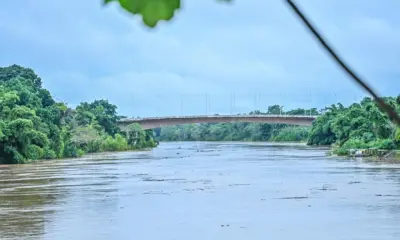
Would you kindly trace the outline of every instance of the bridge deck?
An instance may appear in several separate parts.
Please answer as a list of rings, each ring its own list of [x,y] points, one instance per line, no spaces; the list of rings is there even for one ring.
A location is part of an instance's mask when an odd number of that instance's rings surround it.
[[[285,124],[306,126],[310,126],[317,116],[303,115],[198,115],[196,116],[178,116],[160,117],[138,118],[131,118],[121,119],[119,122],[120,127],[123,129],[128,125],[132,123],[137,123],[141,125],[143,129],[149,129],[168,126],[176,125],[180,124],[199,123],[207,123],[230,122],[249,122],[272,123],[280,123]]]
[[[157,117],[135,118],[125,118],[118,121],[121,122],[138,122],[143,121],[152,120],[183,119],[190,119],[207,118],[211,119],[220,118],[273,118],[289,118],[296,119],[294,118],[303,119],[316,119],[317,116],[313,115],[194,115],[192,116],[171,116]]]

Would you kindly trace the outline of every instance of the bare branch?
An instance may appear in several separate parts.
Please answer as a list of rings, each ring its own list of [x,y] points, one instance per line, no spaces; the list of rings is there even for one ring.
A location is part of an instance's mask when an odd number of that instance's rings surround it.
[[[332,48],[328,44],[326,41],[313,25],[296,5],[293,0],[285,0],[290,7],[297,16],[301,19],[303,23],[307,28],[334,60],[351,78],[355,82],[371,95],[372,95],[374,99],[378,104],[382,111],[386,112],[391,120],[398,125],[400,125],[400,117],[393,108],[384,102],[366,82],[367,81],[363,80],[346,64],[344,62]]]

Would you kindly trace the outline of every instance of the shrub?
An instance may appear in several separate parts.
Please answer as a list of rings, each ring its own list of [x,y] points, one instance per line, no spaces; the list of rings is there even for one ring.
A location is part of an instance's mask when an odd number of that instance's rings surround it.
[[[391,150],[396,148],[396,146],[395,142],[391,139],[379,139],[369,143],[370,148],[374,148],[383,149]]]
[[[44,153],[43,149],[36,145],[30,144],[29,146],[28,144],[27,157],[28,159],[33,160],[42,159]]]
[[[102,141],[101,148],[104,151],[124,151],[129,149],[127,139],[122,136],[123,135],[117,134],[116,134],[114,138],[110,136],[107,137]]]
[[[42,158],[45,159],[53,159],[57,158],[57,154],[55,153],[56,152],[47,147],[46,146],[43,150],[43,153]]]

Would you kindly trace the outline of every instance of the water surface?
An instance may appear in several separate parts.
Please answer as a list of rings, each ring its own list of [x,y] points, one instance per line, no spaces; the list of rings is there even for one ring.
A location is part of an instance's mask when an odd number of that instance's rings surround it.
[[[324,156],[327,150],[295,144],[240,143],[206,143],[187,142],[183,143],[162,143],[156,150],[145,152],[98,154],[85,159],[57,160],[28,165],[5,167],[0,168],[0,239],[164,239],[193,240],[216,239],[226,240],[241,239],[326,239],[400,239],[400,166],[364,162]]]

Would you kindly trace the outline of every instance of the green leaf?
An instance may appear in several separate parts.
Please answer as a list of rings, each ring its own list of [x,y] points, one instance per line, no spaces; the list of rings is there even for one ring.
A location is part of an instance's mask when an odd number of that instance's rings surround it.
[[[152,28],[155,27],[160,20],[164,20],[169,21],[174,15],[175,10],[179,9],[181,5],[179,0],[104,0],[104,5],[114,1],[118,1],[121,7],[127,11],[133,14],[138,14],[142,16],[142,19],[145,25]]]
[[[149,27],[154,28],[161,19],[167,21],[173,18],[175,11],[181,8],[181,0],[104,0],[102,4],[106,5],[112,2],[118,2],[122,8],[134,15],[138,14],[142,16],[142,19],[145,25]],[[215,0],[223,3],[232,3],[234,0]]]

